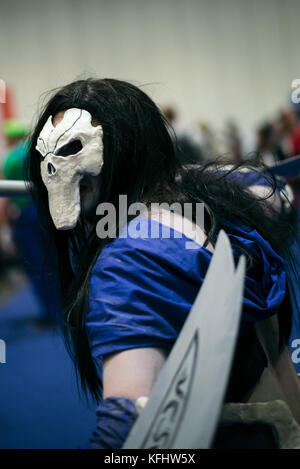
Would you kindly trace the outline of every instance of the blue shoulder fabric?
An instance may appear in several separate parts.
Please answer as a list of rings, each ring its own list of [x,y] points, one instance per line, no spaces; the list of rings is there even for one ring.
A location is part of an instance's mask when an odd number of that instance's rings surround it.
[[[138,217],[133,221],[147,227],[142,238],[130,237],[118,238],[104,248],[93,269],[90,282],[89,311],[85,320],[92,356],[97,357],[128,349],[142,347],[161,347],[169,350],[177,338],[205,277],[212,255],[209,250],[193,242],[185,236],[171,229],[169,238],[158,237],[154,238],[145,236],[154,228],[154,232],[159,223],[144,217]],[[250,250],[257,260],[257,267],[254,274],[251,270],[246,276],[242,318],[240,331],[241,333],[257,321],[265,319],[277,313],[286,291],[285,262],[272,249],[269,244],[255,231],[243,226],[227,222],[227,230],[235,255],[239,255],[237,248],[240,244]],[[220,286],[216,285],[216,295]]]
[[[300,261],[299,238],[299,233],[290,245],[286,249],[285,256],[287,263],[287,281],[289,289],[292,314],[292,325],[289,340],[289,344],[292,361],[298,375],[300,375],[300,314],[299,316],[300,308],[300,291],[299,287],[300,283]]]
[[[255,170],[245,171],[239,170],[237,169],[228,175],[228,177],[233,179],[240,183],[242,186],[249,187],[254,185],[267,186],[272,186],[273,184],[272,178],[271,174],[265,173],[262,171],[253,171]],[[284,181],[279,177],[273,176],[276,181],[276,190],[279,191],[283,189],[286,185]]]

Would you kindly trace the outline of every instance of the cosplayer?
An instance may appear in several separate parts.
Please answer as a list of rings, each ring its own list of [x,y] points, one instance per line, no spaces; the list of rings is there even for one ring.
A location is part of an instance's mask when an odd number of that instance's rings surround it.
[[[183,325],[205,276],[220,229],[224,229],[229,236],[236,258],[242,253],[248,257],[242,316],[237,347],[226,396],[226,402],[247,402],[256,388],[270,359],[273,365],[283,362],[291,372],[289,404],[295,418],[300,423],[300,400],[294,398],[300,390],[286,347],[290,329],[290,312],[285,263],[281,256],[291,230],[289,221],[283,212],[263,197],[255,196],[236,175],[234,169],[221,169],[211,164],[200,167],[185,167],[177,160],[167,124],[156,106],[146,94],[131,84],[113,79],[93,80],[89,79],[71,83],[55,93],[46,106],[32,134],[28,159],[29,178],[34,184],[34,194],[43,231],[48,238],[48,246],[56,252],[62,294],[67,343],[74,359],[84,391],[91,394],[100,404],[97,411],[97,427],[87,448],[121,448],[137,416],[136,401],[141,397],[147,397]],[[195,228],[195,212],[182,230],[178,226],[178,214],[165,222],[165,210],[154,213],[149,209],[138,215],[127,211],[135,203],[142,203],[147,207],[154,203],[179,203],[205,203],[204,226]],[[269,358],[255,331],[255,324],[271,318],[273,355]],[[116,236],[102,236],[108,222],[105,212],[107,205],[116,207],[117,220],[113,230]],[[143,225],[144,234],[158,228],[159,236],[140,236],[129,236],[137,224]],[[127,222],[124,223],[119,203],[119,195],[126,195]],[[162,236],[163,226],[169,224],[171,236]],[[193,249],[186,249],[187,240],[194,244]],[[276,198],[275,188],[271,195]]]

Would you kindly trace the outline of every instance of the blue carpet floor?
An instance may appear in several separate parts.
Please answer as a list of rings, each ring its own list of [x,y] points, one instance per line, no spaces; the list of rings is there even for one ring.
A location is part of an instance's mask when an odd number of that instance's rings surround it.
[[[32,325],[32,321],[40,317],[39,306],[30,287],[26,286],[17,291],[0,306],[0,338],[6,342],[6,363],[0,363],[0,448],[32,448],[36,449],[45,448],[75,448],[79,445],[85,444],[95,425],[95,414],[93,406],[89,407],[79,397],[72,363],[66,352],[60,333],[52,330],[39,330]]]

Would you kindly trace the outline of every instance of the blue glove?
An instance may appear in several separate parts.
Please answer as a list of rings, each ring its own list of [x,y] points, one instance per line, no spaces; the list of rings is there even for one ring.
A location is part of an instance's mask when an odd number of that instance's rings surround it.
[[[105,399],[97,409],[97,422],[96,429],[93,433],[88,446],[88,449],[118,449],[122,447],[130,431],[138,416],[138,413],[136,409],[135,402],[125,398],[110,397]]]

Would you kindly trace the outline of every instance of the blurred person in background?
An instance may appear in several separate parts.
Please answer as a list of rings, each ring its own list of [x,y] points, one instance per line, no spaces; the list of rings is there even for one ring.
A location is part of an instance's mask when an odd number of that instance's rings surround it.
[[[243,150],[242,145],[242,141],[238,126],[233,120],[228,120],[225,125],[224,136],[225,136],[226,154],[232,161],[234,165],[238,163],[242,160]]]
[[[288,156],[294,156],[300,154],[300,123],[294,110],[289,108],[280,112],[277,122],[278,129],[281,135],[284,153]]]
[[[279,136],[272,122],[268,122],[259,127],[257,134],[257,143],[256,152],[258,156],[258,161],[262,163],[267,166],[272,166],[278,162],[283,161],[287,156],[284,152],[280,143]]]
[[[280,135],[281,142],[281,146],[283,151],[287,157],[292,157],[300,155],[300,124],[296,113],[293,109],[289,108],[280,112],[278,117],[276,121],[276,126]],[[289,178],[288,182],[292,188],[294,196],[293,206],[298,210],[300,205],[300,176],[296,175],[295,177]]]
[[[208,123],[201,120],[198,124],[200,135],[200,139],[203,156],[204,161],[208,161],[214,159],[219,155],[221,155],[225,152],[221,142],[217,137],[216,134]]]
[[[43,262],[45,255],[42,248],[40,235],[41,236],[38,218],[36,208],[31,197],[29,196],[21,197],[6,198],[2,199],[2,209],[5,218],[10,230],[10,241],[16,249],[12,248],[8,258],[12,258],[15,264],[19,261],[22,269],[32,285],[40,306],[41,314],[41,318],[36,323],[42,326],[52,325],[57,313],[55,310],[59,305],[54,305],[48,294],[47,287],[46,273],[44,269]],[[29,148],[27,139],[29,131],[28,125],[19,119],[11,119],[4,122],[4,132],[7,142],[7,150],[2,159],[2,177],[8,180],[24,180],[25,176],[24,171],[24,162]]]
[[[178,114],[176,110],[173,106],[168,106],[163,109],[163,113],[167,120],[172,130],[171,135],[174,145],[175,151],[177,156],[180,161],[186,164],[195,164],[203,162],[203,153],[201,143],[200,133],[196,130],[185,126],[180,122],[178,118]]]
[[[19,206],[26,205],[29,198],[17,198],[13,201],[6,197],[0,197],[0,252],[1,274],[3,282],[9,279],[10,268],[19,264],[19,257],[16,251],[16,247],[15,243],[12,239],[12,229],[19,215],[20,211]],[[0,165],[1,178],[9,178],[10,167],[18,167],[18,174],[12,175],[19,179],[23,179],[22,171],[24,159],[24,139],[28,132],[28,127],[23,121],[13,118],[2,121],[2,132],[5,139],[5,148],[8,149],[1,154]],[[3,174],[3,168],[4,164],[8,164],[5,169],[6,175]],[[12,155],[7,163],[8,154]],[[17,165],[15,162],[17,159]]]

